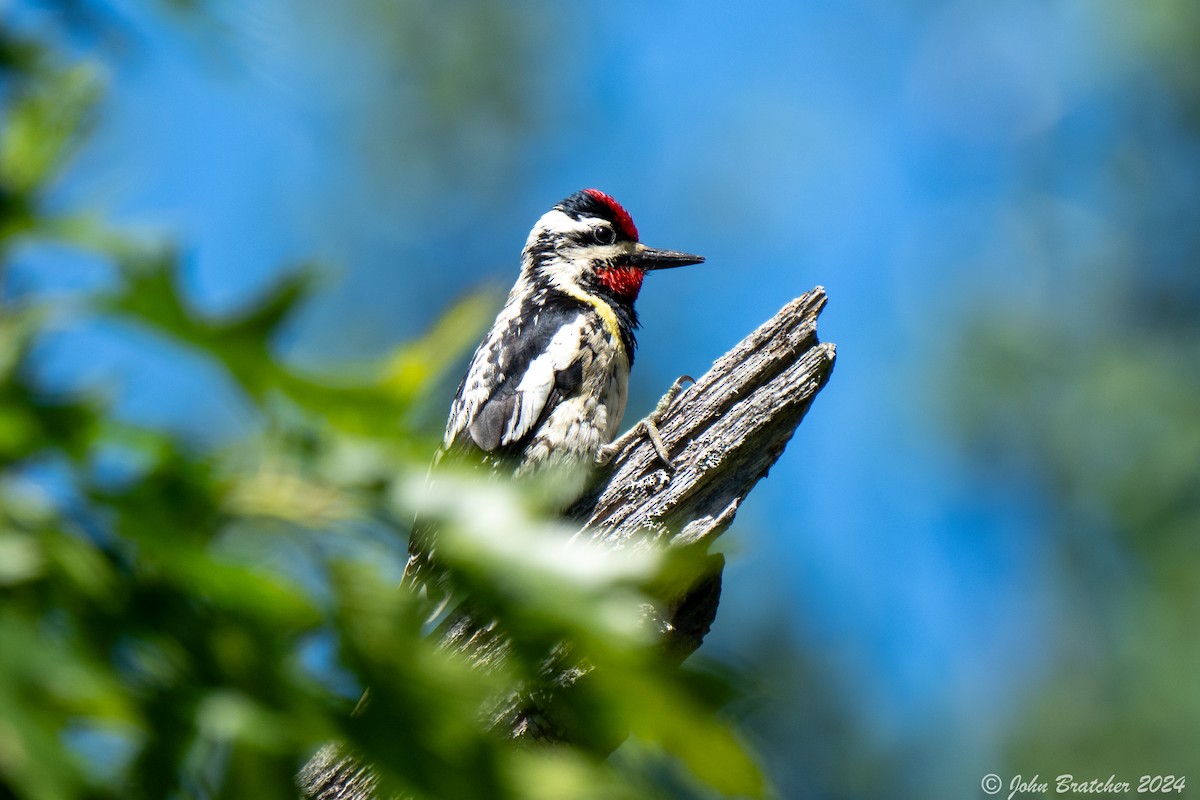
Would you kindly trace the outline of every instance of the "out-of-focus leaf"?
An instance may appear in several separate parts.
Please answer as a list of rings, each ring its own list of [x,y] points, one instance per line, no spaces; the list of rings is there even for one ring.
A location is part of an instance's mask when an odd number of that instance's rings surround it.
[[[27,193],[51,177],[62,164],[68,147],[78,140],[81,124],[99,96],[101,80],[95,68],[87,65],[79,65],[71,68],[50,72],[45,82],[37,84],[6,109],[4,123],[0,128],[0,185],[11,191]]]
[[[289,273],[239,315],[224,319],[208,319],[191,309],[176,284],[176,262],[170,252],[141,254],[121,260],[122,284],[118,290],[96,302],[97,311],[133,321],[186,344],[218,362],[251,398],[262,403],[276,394],[346,431],[371,435],[396,434],[414,391],[397,393],[395,386],[387,387],[371,375],[339,379],[332,375],[318,379],[300,374],[280,362],[273,353],[274,338],[307,297],[315,283],[317,272],[311,267]]]
[[[521,796],[530,800],[649,800],[660,795],[649,785],[639,781],[633,782],[607,765],[585,757],[566,748],[544,750],[516,750],[509,756],[508,773],[512,785],[518,788]]]
[[[532,497],[519,491],[519,486],[490,479],[438,471],[429,480],[414,475],[402,484],[401,502],[424,517],[440,520],[439,553],[463,576],[473,596],[488,596],[507,606],[504,611],[524,618],[527,624],[585,637],[597,633],[594,645],[619,643],[636,648],[648,644],[651,633],[641,625],[641,607],[648,599],[636,590],[655,576],[663,563],[661,551],[651,548],[614,551],[573,536],[575,529],[532,510]]]
[[[425,335],[415,341],[404,344],[387,360],[382,369],[381,386],[401,401],[410,402],[432,382],[440,377],[459,354],[464,352],[476,342],[494,312],[495,298],[491,292],[476,292],[466,296],[448,309]]]
[[[727,725],[694,698],[681,691],[675,681],[660,674],[658,680],[647,680],[655,672],[649,671],[643,674],[627,673],[620,675],[608,689],[611,696],[621,698],[628,705],[626,709],[632,731],[645,741],[654,743],[677,757],[698,780],[726,795],[759,798],[766,796],[766,780],[756,761]],[[597,680],[611,680],[602,672],[597,672]]]
[[[25,582],[41,574],[44,564],[44,555],[32,537],[5,530],[0,526],[0,586]]]
[[[308,481],[299,476],[284,472],[260,472],[237,478],[226,500],[226,509],[238,515],[271,517],[301,525],[326,526],[337,521],[358,518],[365,510],[355,496],[336,488]]]

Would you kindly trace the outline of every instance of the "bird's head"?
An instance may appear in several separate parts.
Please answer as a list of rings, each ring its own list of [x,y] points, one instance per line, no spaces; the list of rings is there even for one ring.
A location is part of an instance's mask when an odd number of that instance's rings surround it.
[[[646,272],[704,262],[704,257],[681,252],[651,248],[641,244],[636,226],[627,211],[610,196],[596,189],[585,189],[566,198],[539,219],[531,232],[524,251],[524,265],[536,277],[572,295],[603,295],[630,304],[638,295]]]

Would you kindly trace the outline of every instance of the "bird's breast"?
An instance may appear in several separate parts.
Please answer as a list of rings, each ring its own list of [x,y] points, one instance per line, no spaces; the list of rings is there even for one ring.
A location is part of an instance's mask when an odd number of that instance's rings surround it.
[[[605,393],[605,401],[608,427],[606,433],[606,443],[612,441],[618,434],[627,403],[630,368],[629,361],[623,349],[615,352],[610,366],[609,375]]]
[[[592,365],[588,375],[585,379],[586,389],[584,393],[594,399],[597,426],[604,443],[611,441],[617,434],[626,407],[630,369],[630,361],[620,336],[612,331],[606,320],[597,319],[595,324],[589,326],[585,336],[585,346],[592,354]]]

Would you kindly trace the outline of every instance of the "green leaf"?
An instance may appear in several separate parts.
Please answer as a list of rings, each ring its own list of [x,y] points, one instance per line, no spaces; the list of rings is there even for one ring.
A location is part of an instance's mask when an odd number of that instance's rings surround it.
[[[51,178],[64,163],[69,147],[77,142],[82,124],[100,95],[102,83],[97,69],[89,64],[51,71],[17,98],[7,110],[6,117],[0,129],[0,184],[17,193],[31,193]]]

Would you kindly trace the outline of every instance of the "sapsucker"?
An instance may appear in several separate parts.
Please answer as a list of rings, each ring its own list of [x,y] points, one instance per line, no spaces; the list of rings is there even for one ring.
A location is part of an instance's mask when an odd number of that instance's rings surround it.
[[[454,454],[483,460],[494,469],[520,475],[553,464],[589,464],[603,459],[618,430],[626,405],[629,373],[634,357],[638,319],[634,306],[647,271],[701,263],[701,256],[643,246],[631,215],[611,197],[596,189],[585,189],[565,198],[537,221],[523,249],[520,275],[491,329],[474,354],[453,402],[438,460]],[[427,558],[429,545],[416,529],[410,548],[410,572],[420,568]]]

